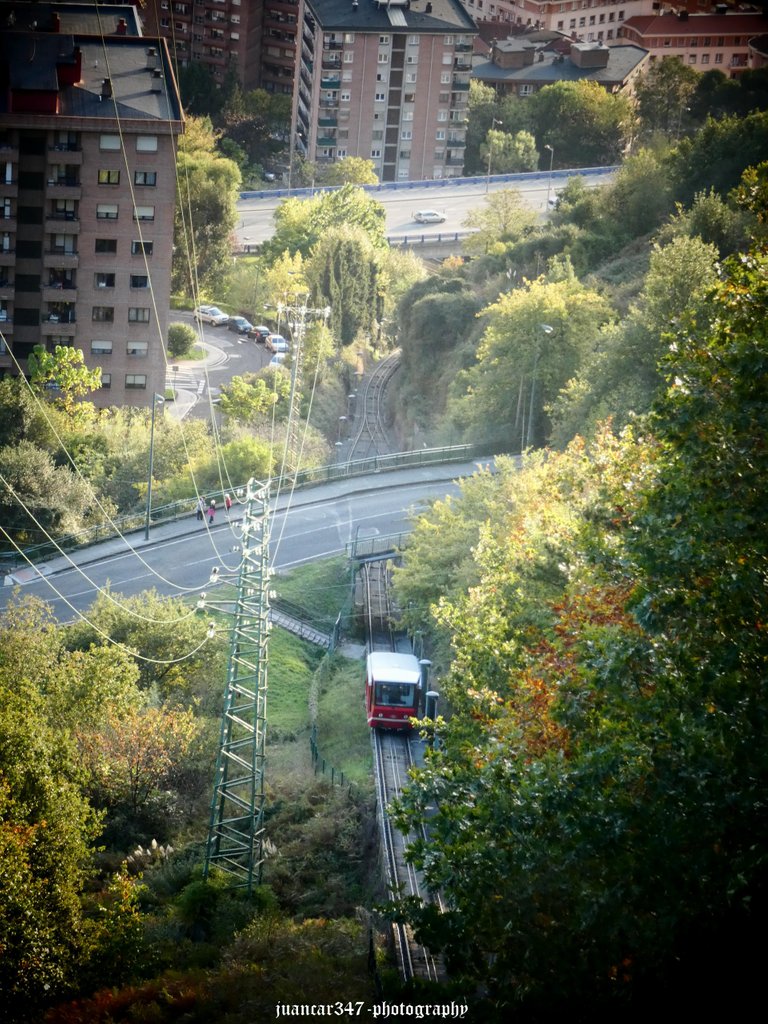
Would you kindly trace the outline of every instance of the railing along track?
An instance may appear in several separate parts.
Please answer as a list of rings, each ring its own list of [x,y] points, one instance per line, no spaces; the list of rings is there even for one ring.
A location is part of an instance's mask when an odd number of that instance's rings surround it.
[[[387,455],[391,449],[384,421],[384,401],[387,385],[399,366],[400,353],[398,349],[381,361],[365,381],[363,391],[359,403],[359,422],[345,461],[367,458],[373,455]]]

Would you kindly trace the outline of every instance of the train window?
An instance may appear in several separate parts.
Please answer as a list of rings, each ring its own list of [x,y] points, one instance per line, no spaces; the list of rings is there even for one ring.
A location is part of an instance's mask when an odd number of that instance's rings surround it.
[[[376,687],[376,699],[375,703],[378,705],[400,707],[409,707],[413,706],[414,698],[414,686],[410,684],[379,683]]]

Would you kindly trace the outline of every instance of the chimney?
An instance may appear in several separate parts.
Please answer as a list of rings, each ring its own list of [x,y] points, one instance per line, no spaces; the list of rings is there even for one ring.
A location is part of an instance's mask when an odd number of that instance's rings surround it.
[[[112,98],[113,93],[111,79],[106,77],[102,82],[101,89],[101,98],[104,99]]]
[[[163,88],[162,71],[156,68],[152,73],[150,92],[154,93],[161,93]]]
[[[117,35],[127,35],[127,21],[123,18],[119,18],[118,22],[115,30]]]
[[[431,14],[433,9],[433,7],[432,2],[427,2],[426,5],[425,11],[427,14]]]

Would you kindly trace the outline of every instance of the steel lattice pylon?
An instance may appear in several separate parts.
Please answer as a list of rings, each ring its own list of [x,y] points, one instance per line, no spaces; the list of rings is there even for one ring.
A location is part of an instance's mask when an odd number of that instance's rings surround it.
[[[269,627],[269,485],[252,480],[248,484],[243,529],[242,555],[230,641],[227,682],[213,792],[204,873],[205,879],[214,865],[236,876],[235,888],[247,888],[249,895],[262,878],[263,846],[265,739],[267,719],[267,655]]]

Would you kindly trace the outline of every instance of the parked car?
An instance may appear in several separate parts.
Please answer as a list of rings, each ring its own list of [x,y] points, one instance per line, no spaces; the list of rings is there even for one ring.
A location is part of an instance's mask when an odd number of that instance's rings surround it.
[[[248,333],[250,337],[253,337],[258,343],[265,344],[271,333],[270,328],[264,325],[252,326]]]
[[[446,219],[446,215],[438,211],[428,209],[426,210],[420,210],[413,213],[413,220],[419,223],[425,224],[436,223],[443,223]]]
[[[202,305],[195,309],[194,314],[194,318],[200,323],[206,323],[218,326],[226,324],[230,319],[228,315],[224,313],[216,306]]]
[[[282,352],[276,352],[272,357],[269,365],[273,365],[275,366],[284,364],[286,357],[286,353]]]
[[[270,334],[269,338],[268,347],[271,347],[272,352],[281,353],[287,353],[289,350],[289,344],[283,336],[278,334]]]
[[[227,325],[229,330],[242,335],[246,335],[253,330],[253,326],[245,317],[239,316],[230,316]]]

